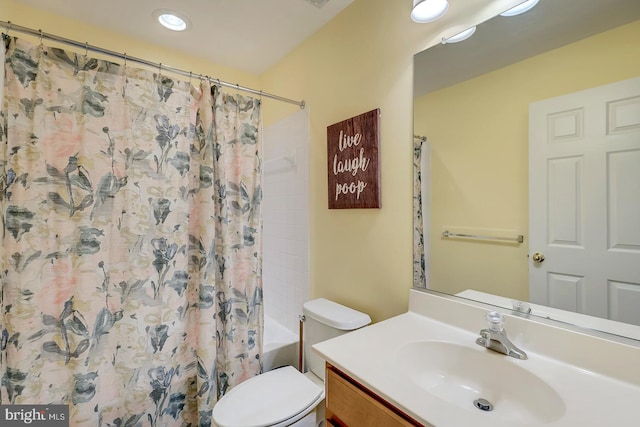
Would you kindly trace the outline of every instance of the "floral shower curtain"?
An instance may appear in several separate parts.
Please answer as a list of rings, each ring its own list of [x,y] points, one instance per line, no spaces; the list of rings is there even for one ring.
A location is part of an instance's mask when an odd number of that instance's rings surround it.
[[[413,288],[426,288],[426,264],[424,240],[423,213],[422,170],[422,157],[423,147],[425,140],[421,137],[414,136],[413,145],[413,174],[414,178],[413,199],[413,224],[414,228],[413,245]]]
[[[3,228],[0,262],[0,380],[0,403],[70,404],[71,425],[96,426],[166,426],[209,425],[213,403],[231,387],[260,372],[262,339],[261,240],[261,146],[258,134],[261,103],[250,98],[213,90],[204,81],[199,87],[153,73],[3,36],[5,55],[5,86],[0,125],[0,218]]]

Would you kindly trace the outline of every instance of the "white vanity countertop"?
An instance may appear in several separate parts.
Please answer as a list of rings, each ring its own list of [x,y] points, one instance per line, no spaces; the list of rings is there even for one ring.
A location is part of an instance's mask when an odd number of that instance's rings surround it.
[[[513,413],[506,415],[500,412],[500,403],[496,401],[493,412],[483,412],[473,406],[473,402],[469,402],[468,408],[458,402],[454,404],[433,394],[420,384],[420,373],[407,372],[407,367],[397,361],[404,345],[422,341],[445,341],[468,347],[474,351],[489,352],[493,357],[500,358],[497,363],[509,363],[528,371],[546,383],[562,397],[564,407],[561,416],[544,424],[549,427],[566,426],[595,427],[640,425],[640,384],[617,379],[612,376],[577,367],[534,351],[510,337],[516,344],[529,354],[528,360],[519,360],[484,349],[474,342],[478,334],[415,312],[410,312],[315,345],[313,349],[327,361],[417,420],[429,426],[446,427],[474,426],[479,427],[516,427],[537,425],[523,413],[522,419],[515,419]],[[623,369],[640,370],[640,348],[625,348],[624,358],[637,356],[636,363]],[[612,364],[616,364],[616,352],[608,354],[599,354],[599,358],[608,358]],[[429,366],[429,358],[426,354],[423,365]],[[507,318],[506,328],[508,337],[509,322]],[[513,325],[527,320],[518,319]],[[534,348],[542,348],[539,342]],[[499,381],[510,381],[508,377]],[[480,317],[479,326],[484,321]]]

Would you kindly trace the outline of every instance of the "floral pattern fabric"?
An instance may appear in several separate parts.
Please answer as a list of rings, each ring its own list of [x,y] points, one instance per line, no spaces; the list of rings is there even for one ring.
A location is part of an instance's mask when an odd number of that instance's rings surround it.
[[[426,264],[424,242],[423,212],[422,175],[422,151],[425,140],[420,137],[414,137],[413,150],[413,174],[414,178],[413,199],[413,219],[414,233],[413,240],[414,244],[413,253],[413,288],[426,288]]]
[[[0,218],[3,228],[0,262],[0,403],[68,403],[73,426],[210,426],[211,411],[218,398],[235,385],[261,372],[262,327],[261,180],[260,103],[252,98],[226,93],[203,82],[199,87],[158,74],[3,36],[5,50],[5,82],[0,129]]]

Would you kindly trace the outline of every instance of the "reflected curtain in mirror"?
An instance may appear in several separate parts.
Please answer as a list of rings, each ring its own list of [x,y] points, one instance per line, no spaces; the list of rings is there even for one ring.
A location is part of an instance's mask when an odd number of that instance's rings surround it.
[[[413,213],[414,235],[413,240],[414,244],[413,253],[413,288],[423,288],[427,287],[426,276],[425,232],[423,210],[423,198],[427,196],[423,191],[423,164],[424,160],[423,151],[426,141],[426,137],[414,135],[413,140],[413,174],[414,178],[413,201]]]

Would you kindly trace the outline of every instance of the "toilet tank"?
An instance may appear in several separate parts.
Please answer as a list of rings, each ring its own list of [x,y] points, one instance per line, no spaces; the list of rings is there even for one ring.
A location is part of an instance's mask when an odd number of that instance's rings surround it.
[[[303,313],[305,317],[303,338],[304,344],[305,368],[324,380],[325,376],[325,361],[315,353],[311,347],[315,344],[344,334],[367,325],[371,322],[369,315],[331,301],[321,298],[308,301],[303,305]]]

